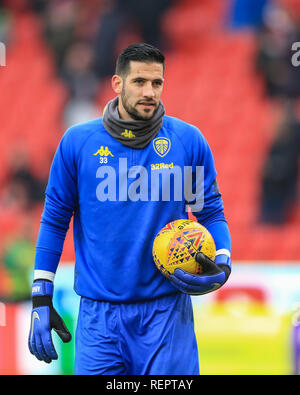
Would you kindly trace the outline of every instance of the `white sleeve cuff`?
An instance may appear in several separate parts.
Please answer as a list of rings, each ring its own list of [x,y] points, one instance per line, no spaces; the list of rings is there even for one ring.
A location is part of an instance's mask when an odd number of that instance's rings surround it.
[[[44,280],[48,280],[54,282],[55,274],[55,273],[49,271],[41,270],[35,270],[34,273],[34,280],[40,279]]]
[[[231,254],[229,250],[225,249],[220,249],[216,251],[216,256],[221,255],[225,255],[229,257],[230,259]]]

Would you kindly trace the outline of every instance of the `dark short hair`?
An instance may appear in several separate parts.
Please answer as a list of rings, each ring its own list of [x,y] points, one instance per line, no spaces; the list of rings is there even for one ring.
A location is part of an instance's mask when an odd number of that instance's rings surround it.
[[[165,70],[165,58],[161,51],[155,47],[149,44],[141,43],[133,44],[122,51],[117,60],[115,74],[125,76],[129,73],[130,67],[130,61],[134,61],[150,63],[154,62],[155,63],[159,63],[163,65],[163,70]]]

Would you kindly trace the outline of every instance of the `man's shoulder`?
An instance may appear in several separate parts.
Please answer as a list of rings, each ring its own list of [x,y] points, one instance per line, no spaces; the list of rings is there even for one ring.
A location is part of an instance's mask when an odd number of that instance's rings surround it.
[[[71,146],[76,147],[76,150],[80,148],[88,139],[94,137],[97,133],[101,133],[105,132],[102,121],[102,118],[98,118],[86,122],[75,124],[69,127],[64,134],[62,138],[62,141]]]
[[[76,124],[73,125],[68,128],[65,134],[67,135],[71,135],[74,137],[78,137],[78,138],[87,136],[103,129],[102,118],[98,118],[92,120]]]
[[[173,133],[177,134],[180,138],[191,140],[189,139],[203,139],[204,137],[202,133],[199,129],[199,128],[194,125],[175,117],[165,115],[164,118],[163,126],[168,129]]]

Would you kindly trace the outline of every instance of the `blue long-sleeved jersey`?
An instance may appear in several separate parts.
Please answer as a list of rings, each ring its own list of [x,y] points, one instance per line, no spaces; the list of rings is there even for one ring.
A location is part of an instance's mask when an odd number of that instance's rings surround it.
[[[74,214],[73,230],[76,259],[74,289],[78,294],[92,299],[116,302],[129,302],[151,299],[177,292],[173,285],[157,270],[152,257],[152,246],[155,236],[164,225],[173,220],[188,218],[188,201],[199,222],[208,228],[214,237],[217,250],[230,250],[230,236],[226,220],[224,216],[221,196],[217,188],[214,161],[210,148],[201,132],[195,127],[173,117],[164,116],[162,128],[154,140],[145,149],[134,149],[121,144],[105,130],[101,118],[71,127],[62,138],[54,157],[47,186],[45,203],[38,240],[36,245],[35,276],[48,278],[56,272],[70,220]],[[123,132],[130,138],[132,132],[127,130]]]

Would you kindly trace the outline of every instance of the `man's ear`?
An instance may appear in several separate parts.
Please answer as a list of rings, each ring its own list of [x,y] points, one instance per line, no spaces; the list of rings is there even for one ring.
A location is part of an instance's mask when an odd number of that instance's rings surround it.
[[[123,78],[118,75],[114,75],[112,78],[112,88],[117,95],[121,94],[123,86]]]

